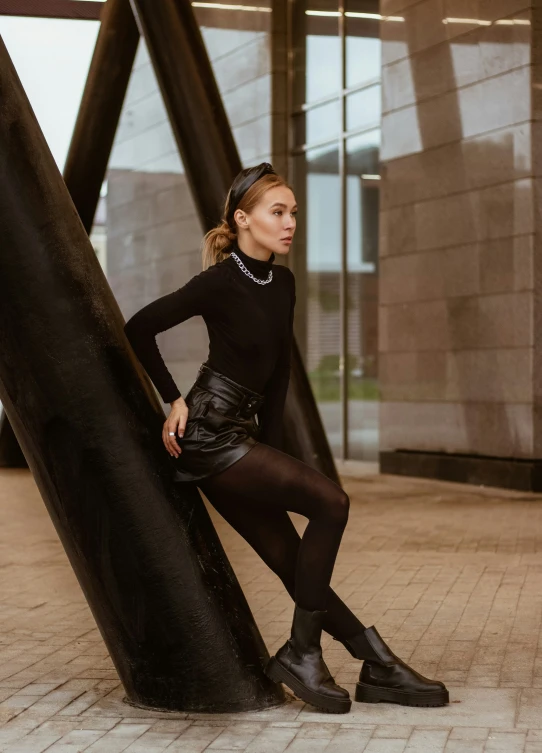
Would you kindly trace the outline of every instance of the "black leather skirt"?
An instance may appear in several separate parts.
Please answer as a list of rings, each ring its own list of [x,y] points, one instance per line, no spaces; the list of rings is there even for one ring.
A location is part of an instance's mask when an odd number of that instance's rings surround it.
[[[185,397],[189,412],[183,438],[175,437],[182,451],[178,458],[173,458],[175,470],[174,482],[195,482],[224,470],[242,457],[257,444],[260,428],[256,420],[256,412],[263,406],[264,396],[245,387],[202,363],[195,382]]]

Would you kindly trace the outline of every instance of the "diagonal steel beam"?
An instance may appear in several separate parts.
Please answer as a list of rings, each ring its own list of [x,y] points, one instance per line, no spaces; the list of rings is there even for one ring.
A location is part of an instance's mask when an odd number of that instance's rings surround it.
[[[136,54],[140,36],[131,8],[129,0],[108,0],[103,11],[101,24],[64,169],[64,179],[87,233],[90,234],[118,125]]]
[[[96,0],[88,0],[84,3],[77,0],[0,0],[0,15],[25,16],[51,18],[59,18],[83,20],[99,20],[105,4]]]
[[[128,0],[108,0],[103,9],[101,23],[64,169],[64,179],[87,233],[90,234],[108,164],[140,38],[138,29]],[[24,467],[24,457],[18,446],[16,437],[10,426],[7,413],[3,411],[3,417],[0,423],[0,467],[11,467],[15,463]]]
[[[130,0],[141,32],[145,39],[203,228],[206,232],[219,221],[227,192],[235,176],[242,167],[232,132],[197,21],[190,0]],[[338,483],[339,479],[330,449],[297,345],[293,344],[291,385],[285,411],[285,433],[290,453],[321,471]],[[287,430],[295,423],[296,433]]]
[[[7,407],[17,436],[47,508],[125,688],[128,703],[146,708],[212,712],[248,711],[273,706],[285,700],[281,686],[271,682],[262,671],[268,655],[249,608],[195,486],[177,484],[160,436],[165,415],[123,333],[123,318],[2,41],[0,37],[0,344],[0,398]]]

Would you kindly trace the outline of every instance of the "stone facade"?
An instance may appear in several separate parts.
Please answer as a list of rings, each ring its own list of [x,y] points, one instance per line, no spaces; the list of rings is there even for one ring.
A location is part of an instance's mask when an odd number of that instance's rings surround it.
[[[383,97],[380,300],[381,451],[402,449],[520,459],[536,457],[540,450],[537,394],[539,351],[535,342],[534,313],[536,303],[534,253],[539,223],[535,210],[537,182],[533,143],[535,132],[532,92],[537,69],[531,67],[534,10],[529,0],[382,0],[382,21]]]

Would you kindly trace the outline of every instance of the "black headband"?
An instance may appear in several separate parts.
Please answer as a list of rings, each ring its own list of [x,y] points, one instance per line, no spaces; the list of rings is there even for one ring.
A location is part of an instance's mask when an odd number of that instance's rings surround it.
[[[227,211],[226,220],[231,227],[233,227],[233,215],[241,200],[252,185],[259,179],[268,174],[273,175],[277,174],[270,163],[264,162],[254,167],[242,170],[235,178],[230,189]]]

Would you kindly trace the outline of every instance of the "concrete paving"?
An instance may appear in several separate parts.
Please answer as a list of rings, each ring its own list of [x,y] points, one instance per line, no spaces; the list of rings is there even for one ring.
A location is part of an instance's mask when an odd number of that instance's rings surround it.
[[[331,584],[368,626],[374,623],[392,648],[421,672],[445,681],[451,690],[451,705],[438,709],[416,709],[387,704],[354,704],[349,715],[322,715],[292,696],[283,707],[257,713],[216,715],[150,712],[124,704],[122,686],[29,471],[2,469],[0,481],[0,751],[8,753],[159,753],[234,753],[462,753],[542,753],[542,496],[379,475],[342,476],[353,505]],[[248,546],[210,506],[212,516],[271,654],[288,638],[293,605],[285,589]],[[338,682],[353,692],[361,664],[327,636],[323,642],[326,661]],[[301,532],[306,520],[291,515]]]

